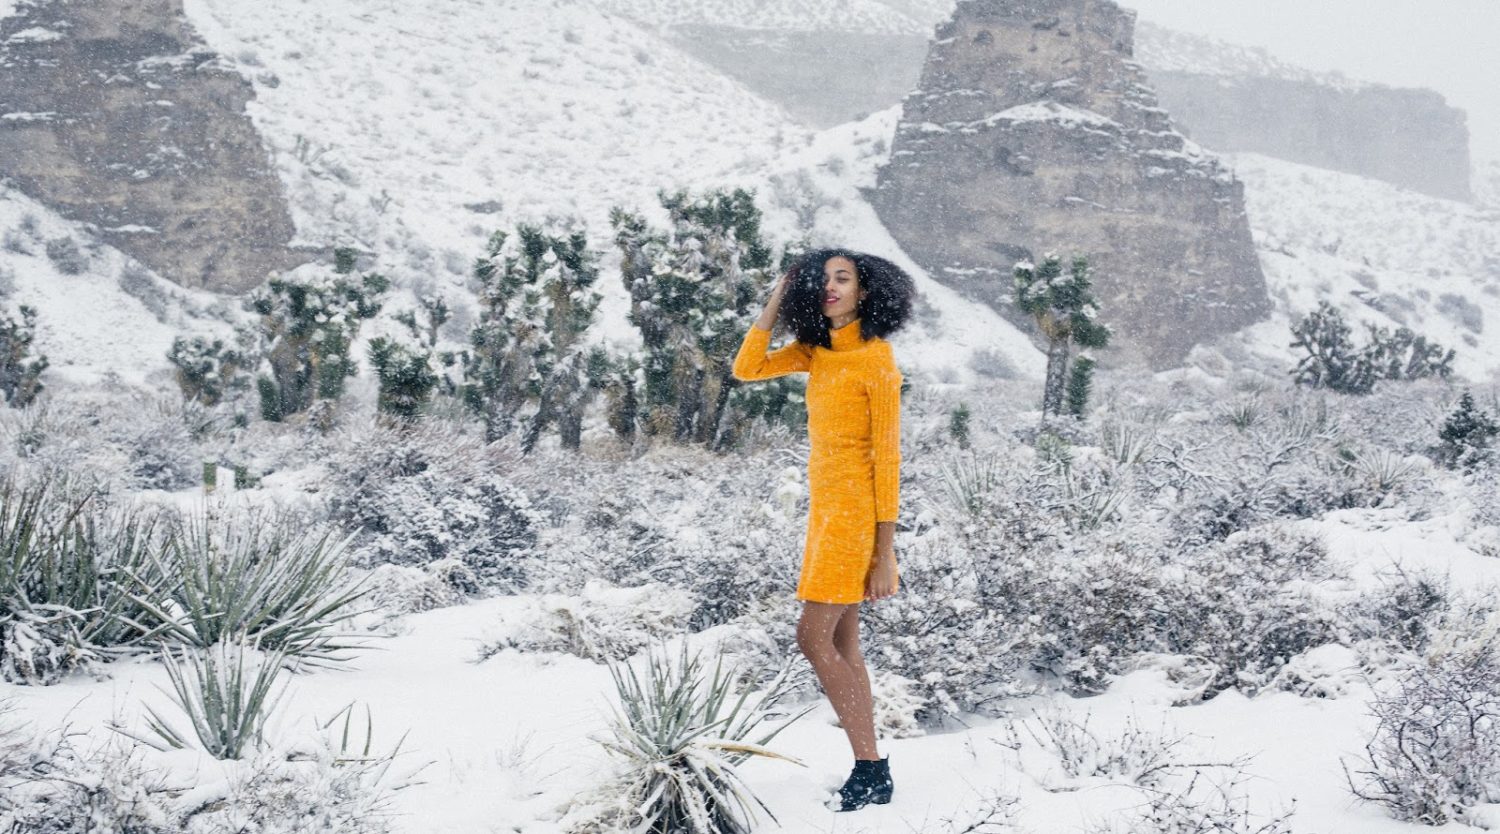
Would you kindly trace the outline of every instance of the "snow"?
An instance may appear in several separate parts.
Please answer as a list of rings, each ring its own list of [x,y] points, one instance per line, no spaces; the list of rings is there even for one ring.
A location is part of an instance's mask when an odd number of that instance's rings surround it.
[[[1037,121],[1058,122],[1068,126],[1087,126],[1114,130],[1118,132],[1122,127],[1113,120],[1087,109],[1074,107],[1051,100],[1040,100],[1012,107],[994,114],[980,122],[990,127],[997,122],[1003,120],[1016,123]]]
[[[569,655],[505,652],[476,664],[476,646],[504,631],[532,605],[530,597],[499,597],[411,615],[343,672],[322,672],[295,677],[273,731],[290,738],[352,702],[373,714],[377,749],[409,730],[402,769],[427,763],[422,783],[394,794],[395,831],[447,834],[485,830],[545,831],[553,809],[609,771],[613,764],[591,736],[604,732],[611,684],[605,667]],[[1117,679],[1105,694],[1081,700],[1060,696],[1017,699],[1009,719],[971,719],[966,730],[881,741],[898,787],[891,805],[862,810],[857,823],[879,830],[927,830],[935,815],[960,815],[996,788],[1019,797],[1018,831],[1063,834],[1137,806],[1143,796],[1126,784],[1097,777],[1067,781],[1017,726],[1043,708],[1062,710],[1105,738],[1127,722],[1188,737],[1182,760],[1220,763],[1241,755],[1253,756],[1245,789],[1253,810],[1295,809],[1294,830],[1342,834],[1394,834],[1415,830],[1349,798],[1338,762],[1360,752],[1372,724],[1364,709],[1370,687],[1351,674],[1342,696],[1323,700],[1274,690],[1249,699],[1230,689],[1203,705],[1172,707],[1174,690],[1163,666],[1148,664]],[[740,770],[788,831],[826,830],[831,820],[818,802],[848,767],[847,745],[827,701],[778,736],[772,747],[800,758],[808,767],[752,758]],[[50,688],[0,684],[0,698],[13,697],[29,720],[51,727],[67,717],[76,726],[99,726],[112,717],[140,731],[146,703],[171,716],[173,707],[155,686],[171,687],[161,663],[133,662],[112,665],[113,679],[99,683],[72,678]],[[1329,534],[1335,555],[1362,564],[1385,552],[1399,552],[1430,567],[1457,567],[1468,576],[1500,577],[1500,562],[1468,553],[1425,524],[1410,525],[1372,511],[1347,511],[1316,523]],[[1338,672],[1350,659],[1338,646],[1309,652],[1307,666]],[[727,626],[691,636],[694,649],[716,644]],[[184,771],[214,763],[186,756],[176,759]],[[1016,732],[1025,743],[1019,755],[1009,752]]]
[[[14,33],[7,39],[7,43],[19,44],[24,43],[39,43],[60,40],[65,36],[61,33],[41,27],[30,27]]]
[[[1500,249],[1500,216],[1492,209],[1424,195],[1380,181],[1311,167],[1252,153],[1222,154],[1223,160],[1243,182],[1248,216],[1274,308],[1272,319],[1241,332],[1240,337],[1255,350],[1291,368],[1290,325],[1326,298],[1342,311],[1360,339],[1364,334],[1361,320],[1389,328],[1404,325],[1456,351],[1455,372],[1472,380],[1485,380],[1500,367],[1500,279],[1493,258]]]
[[[24,303],[37,309],[37,334],[34,350],[47,356],[50,362],[42,381],[86,385],[111,377],[136,385],[155,388],[167,380],[162,376],[171,369],[166,357],[174,338],[200,332],[216,332],[225,325],[204,320],[203,311],[225,304],[215,294],[178,287],[133,264],[166,296],[175,299],[168,321],[160,321],[142,302],[122,288],[119,277],[131,261],[116,249],[93,240],[87,230],[12,189],[0,185],[0,229],[15,235],[29,216],[36,227],[34,239],[25,242],[25,253],[0,246],[0,272],[13,276],[14,290],[5,301],[7,312],[19,321],[19,306]],[[71,236],[88,257],[88,267],[82,275],[63,274],[45,253],[45,241]]]
[[[592,0],[599,8],[652,25],[663,26],[702,24],[785,31],[816,31],[930,35],[935,22],[950,15],[953,3],[942,0],[845,0],[836,4],[818,0],[674,0]]]
[[[459,288],[492,230],[569,214],[582,220],[608,269],[618,263],[607,215],[616,204],[665,220],[655,191],[716,183],[726,168],[774,155],[775,149],[807,136],[780,108],[759,98],[644,29],[580,3],[438,1],[412,16],[409,4],[395,1],[308,3],[286,0],[249,4],[227,0],[187,0],[186,15],[212,48],[234,59],[258,87],[248,113],[269,146],[288,193],[299,244],[356,246],[385,258],[382,267],[400,285],[420,278]],[[628,344],[636,338],[626,320],[627,300],[619,281],[604,281],[601,314],[605,342]],[[498,200],[501,210],[481,215],[463,206]]]

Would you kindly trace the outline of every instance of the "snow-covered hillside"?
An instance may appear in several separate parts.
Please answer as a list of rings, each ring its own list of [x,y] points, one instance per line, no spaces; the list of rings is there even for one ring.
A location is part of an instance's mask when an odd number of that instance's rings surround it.
[[[166,356],[175,337],[228,332],[228,322],[237,321],[241,313],[237,301],[203,291],[184,288],[164,280],[110,246],[98,242],[78,224],[63,219],[44,206],[0,182],[0,292],[8,312],[19,321],[20,305],[36,308],[37,324],[34,350],[47,356],[49,363],[42,381],[87,386],[112,375],[127,384],[150,387],[172,386]]]
[[[591,0],[597,6],[647,24],[666,26],[689,24],[704,24],[784,31],[858,32],[872,34],[909,34],[930,35],[934,25],[951,14],[954,0],[846,0],[837,4],[816,0],[620,0]]]
[[[1243,181],[1252,230],[1276,311],[1271,321],[1249,329],[1247,334],[1265,354],[1291,363],[1289,323],[1315,308],[1321,299],[1335,303],[1351,323],[1366,321],[1389,328],[1404,325],[1457,351],[1455,371],[1474,380],[1488,379],[1500,363],[1500,210],[1422,195],[1384,182],[1314,168],[1254,154],[1235,154],[1224,157]]]
[[[1153,70],[1190,72],[1214,75],[1262,77],[1311,82],[1341,90],[1356,90],[1378,85],[1349,78],[1341,73],[1318,72],[1283,61],[1262,48],[1230,43],[1219,39],[1171,29],[1137,18],[1135,33],[1135,57],[1139,63]]]

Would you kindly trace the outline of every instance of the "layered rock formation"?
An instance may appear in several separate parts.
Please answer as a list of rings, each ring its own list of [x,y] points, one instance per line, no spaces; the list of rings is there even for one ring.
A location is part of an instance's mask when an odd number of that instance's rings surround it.
[[[1278,62],[1262,50],[1240,47],[1151,26],[1141,26],[1136,53],[1162,103],[1180,129],[1200,144],[1218,151],[1251,151],[1295,162],[1387,181],[1429,195],[1467,201],[1471,199],[1469,137],[1465,111],[1449,106],[1441,95],[1426,89],[1398,88],[1352,81],[1341,76],[1313,73]]]
[[[226,292],[239,292],[260,283],[267,273],[308,259],[288,249],[294,231],[279,182],[244,106],[253,94],[249,84],[204,49],[183,18],[180,0],[136,0],[104,4],[89,0],[44,0],[23,4],[14,15],[0,20],[0,175],[65,216],[94,225],[99,237],[180,284]]]
[[[1052,250],[1089,256],[1103,320],[1117,332],[1115,357],[1140,358],[1157,367],[1173,365],[1201,340],[1256,322],[1271,308],[1245,214],[1242,186],[1223,166],[1175,130],[1131,57],[1134,14],[1107,0],[963,0],[931,45],[918,90],[907,96],[890,158],[869,198],[901,246],[937,279],[1013,317],[1008,295],[1014,262]]]

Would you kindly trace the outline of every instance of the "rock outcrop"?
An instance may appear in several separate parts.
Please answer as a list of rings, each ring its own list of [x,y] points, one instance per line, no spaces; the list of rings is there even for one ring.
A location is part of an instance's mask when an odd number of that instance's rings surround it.
[[[1250,151],[1295,162],[1386,181],[1427,195],[1471,201],[1469,136],[1465,111],[1448,105],[1441,94],[1421,88],[1400,88],[1354,81],[1335,74],[1315,73],[1278,62],[1263,50],[1233,45],[1152,26],[1141,26],[1135,52],[1160,100],[1179,128],[1198,143],[1220,152]]]
[[[882,168],[870,200],[895,238],[934,278],[1013,317],[1009,296],[1013,264],[1051,250],[1088,255],[1096,270],[1095,287],[1103,319],[1116,333],[1114,357],[1143,360],[1158,368],[1178,363],[1197,342],[1260,320],[1271,309],[1244,208],[1242,185],[1219,162],[1176,131],[1131,56],[1134,14],[1107,0],[963,0],[931,45],[918,90],[907,96],[888,164]]]
[[[203,46],[182,15],[181,0],[135,0],[101,3],[90,0],[35,0],[0,21],[0,175],[70,219],[92,224],[100,237],[178,284],[236,293],[262,282],[269,270],[285,268],[309,259],[289,249],[294,230],[279,181],[244,105],[254,96],[250,85]]]

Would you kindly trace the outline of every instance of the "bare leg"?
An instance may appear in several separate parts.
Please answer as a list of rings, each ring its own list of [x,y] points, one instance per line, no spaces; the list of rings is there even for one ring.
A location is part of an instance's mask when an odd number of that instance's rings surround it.
[[[879,760],[874,735],[872,709],[862,658],[858,659],[858,670],[834,644],[834,633],[841,619],[851,610],[857,622],[858,603],[848,604],[818,603],[807,601],[804,606],[797,630],[798,645],[813,667],[850,741],[856,759]]]
[[[870,760],[878,758],[873,713],[873,700],[869,675],[860,647],[859,624],[860,602],[846,607],[835,628],[833,638],[835,648],[853,671],[859,686],[860,700],[855,722],[849,729],[852,745],[857,752],[867,740]],[[857,731],[860,740],[856,741],[854,735]],[[855,758],[867,758],[857,754]]]

